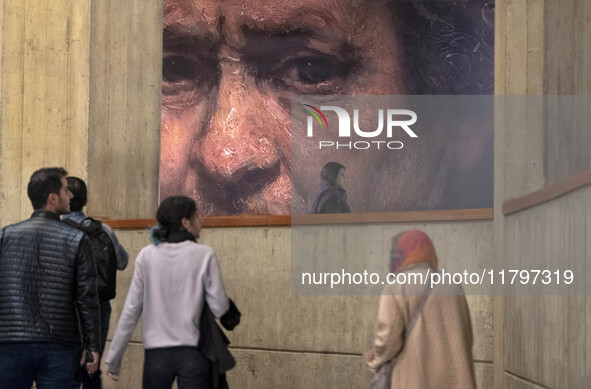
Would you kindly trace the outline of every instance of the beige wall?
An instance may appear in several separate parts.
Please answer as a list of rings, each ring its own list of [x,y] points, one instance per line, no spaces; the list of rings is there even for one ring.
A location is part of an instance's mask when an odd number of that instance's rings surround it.
[[[552,112],[555,100],[549,99],[545,110],[540,109],[538,94],[561,95],[590,93],[591,53],[585,37],[589,36],[591,3],[572,0],[561,1],[545,0],[521,1],[497,0],[496,90],[498,94],[531,95],[513,100],[526,103],[521,105],[499,104],[495,129],[495,215],[494,230],[496,259],[507,267],[516,267],[535,258],[539,264],[564,269],[587,262],[590,254],[588,230],[591,226],[591,201],[589,186],[559,198],[504,217],[500,211],[504,201],[528,194],[585,169],[591,168],[589,155],[588,96],[576,96],[577,101],[561,96],[563,113]],[[591,300],[588,296],[515,296],[496,299],[495,310],[495,378],[502,388],[584,388],[591,383],[589,329]],[[572,108],[579,103],[585,115],[574,115]],[[589,277],[588,266],[578,273],[579,277]]]
[[[504,301],[504,325],[501,330],[495,331],[495,337],[502,332],[505,348],[503,363],[508,387],[525,388],[585,388],[591,381],[590,359],[591,341],[588,328],[591,321],[591,300],[588,295],[574,296],[520,296],[506,297]],[[573,269],[576,280],[587,286],[591,284],[588,260],[591,256],[591,244],[589,238],[589,231],[591,227],[591,186],[579,190],[547,203],[505,217],[505,246],[503,252],[507,265],[513,268],[523,268],[518,265],[526,260],[531,264],[534,257],[540,268]]]
[[[90,214],[110,218],[133,218],[152,217],[157,204],[158,186],[162,36],[162,1],[146,2],[142,0],[111,1],[71,0],[52,1],[38,0],[3,0],[2,37],[0,183],[0,223],[5,224],[16,221],[30,214],[31,208],[26,195],[26,184],[32,172],[42,166],[64,166],[70,173],[89,180]]]
[[[89,197],[89,212],[94,215],[107,218],[124,219],[153,217],[158,203],[158,179],[160,144],[160,108],[162,41],[162,1],[128,0],[96,0],[92,2],[91,26],[92,38],[90,48],[90,94],[88,159]]]
[[[370,347],[376,327],[378,296],[292,296],[290,291],[291,267],[291,230],[286,228],[240,228],[210,229],[203,231],[201,242],[213,247],[218,254],[228,292],[243,313],[242,323],[229,335],[238,366],[228,374],[231,387],[254,388],[280,387],[285,388],[353,388],[366,387],[371,376],[362,364],[361,353]],[[384,268],[387,264],[390,237],[406,229],[422,229],[434,238],[442,268],[459,257],[471,255],[477,263],[489,260],[492,250],[492,222],[459,222],[453,223],[402,224],[360,226],[339,226],[330,231],[338,237],[356,236],[360,241],[373,241],[375,246],[374,255],[384,259]],[[468,296],[474,330],[474,355],[480,388],[492,388],[493,333],[492,298],[485,296]],[[141,349],[141,330],[137,329],[133,336],[133,343],[127,353],[119,385],[109,387],[128,388],[141,376],[143,356]],[[133,260],[129,268],[119,277],[118,296],[114,302],[110,339],[115,328],[133,272]],[[123,244],[130,249],[132,259],[147,241],[147,231],[120,231],[119,235]],[[331,245],[318,235],[316,244]]]
[[[496,145],[496,155],[507,167],[502,175],[497,175],[502,185],[504,200],[522,196],[591,166],[591,155],[585,145],[591,144],[591,133],[588,129],[589,117],[589,95],[591,88],[591,50],[587,40],[591,33],[591,5],[588,1],[566,0],[526,0],[520,1],[496,0],[495,87],[498,102],[506,102],[498,105],[496,132],[504,131],[502,142]],[[556,95],[576,95],[576,99],[570,98],[554,99]],[[541,95],[551,96],[548,100],[542,99]]]
[[[547,183],[553,183],[570,175],[591,167],[591,154],[586,146],[591,144],[591,133],[589,126],[591,115],[589,108],[591,104],[591,46],[588,41],[591,31],[591,3],[587,1],[563,0],[559,2],[546,0],[545,20],[545,78],[544,93],[551,95],[575,95],[561,98],[559,106],[555,106],[555,112],[551,112],[546,131],[546,159]]]
[[[26,196],[26,184],[32,172],[42,166],[66,166],[71,173],[86,178],[87,160],[89,97],[89,82],[90,0],[45,1],[41,0],[4,0],[2,22],[1,99],[0,166],[0,221],[2,225],[18,220],[30,214],[33,210]]]
[[[495,208],[506,199],[521,196],[541,188],[545,185],[545,178],[543,154],[545,145],[542,113],[528,108],[526,95],[539,95],[544,93],[544,0],[513,1],[509,0],[496,0],[495,49],[495,91],[496,97],[495,116],[495,194]],[[499,162],[512,167],[504,170]],[[512,131],[505,131],[508,126]]]

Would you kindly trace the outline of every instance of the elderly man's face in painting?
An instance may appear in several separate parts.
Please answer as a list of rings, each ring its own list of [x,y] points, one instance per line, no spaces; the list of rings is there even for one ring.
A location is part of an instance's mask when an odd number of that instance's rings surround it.
[[[184,194],[194,197],[203,213],[212,215],[239,214],[290,214],[292,195],[291,164],[290,95],[348,94],[405,94],[403,70],[400,64],[400,47],[391,8],[386,8],[386,2],[370,0],[236,0],[232,1],[196,0],[165,0],[164,25],[161,196]],[[303,195],[296,189],[293,201],[300,202],[313,189],[302,186]],[[348,172],[356,172],[354,166],[347,166]],[[321,162],[313,168],[319,174]],[[319,178],[311,184],[316,188]]]
[[[353,211],[390,211],[425,209],[480,208],[492,206],[492,122],[484,126],[480,117],[445,130],[423,129],[418,143],[396,152],[341,153],[337,152],[298,154],[299,150],[308,150],[310,140],[291,128],[291,97],[295,95],[355,95],[456,94],[489,93],[492,89],[493,59],[491,42],[481,38],[483,30],[464,33],[465,26],[493,25],[494,4],[485,0],[466,2],[443,2],[427,6],[421,2],[393,0],[164,0],[164,38],[162,103],[161,197],[183,194],[193,197],[203,215],[304,213],[318,188],[320,171],[325,162],[336,161],[346,166],[348,202]],[[454,21],[462,31],[426,8],[444,13],[449,11],[462,17]]]

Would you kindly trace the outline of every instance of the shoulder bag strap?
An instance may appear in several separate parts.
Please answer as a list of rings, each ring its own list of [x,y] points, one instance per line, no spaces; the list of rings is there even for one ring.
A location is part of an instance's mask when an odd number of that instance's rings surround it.
[[[431,293],[432,289],[429,285],[423,290],[423,295],[417,307],[413,313],[412,317],[408,325],[405,330],[405,336],[404,334],[405,341],[407,340],[412,330],[413,330],[418,319],[423,310],[426,303]]]
[[[396,360],[396,356],[390,360],[384,363],[378,370],[370,387],[372,389],[390,388],[391,378],[392,373]],[[405,344],[419,317],[422,312],[427,301],[432,291],[432,289],[428,284],[424,289],[422,297],[417,307],[413,313],[410,321],[405,330],[404,338]],[[402,351],[401,349],[398,354]]]

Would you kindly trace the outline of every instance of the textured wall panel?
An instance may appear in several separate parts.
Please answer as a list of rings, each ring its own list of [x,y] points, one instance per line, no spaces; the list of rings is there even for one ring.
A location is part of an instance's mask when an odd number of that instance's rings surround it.
[[[0,190],[2,198],[0,202],[0,223],[4,225],[29,216],[33,210],[26,194],[26,186],[33,171],[45,166],[63,166],[72,174],[85,178],[87,166],[88,110],[89,88],[88,81],[90,0],[48,2],[36,0],[18,1],[7,0],[2,3],[2,70],[1,74],[2,90],[0,139]]]
[[[158,175],[160,140],[160,105],[162,38],[162,1],[147,2],[139,0],[112,1],[94,1],[92,5],[92,32],[90,72],[91,100],[89,118],[89,212],[97,216],[120,219],[153,217],[157,205],[158,193]]]
[[[561,112],[554,114],[547,131],[547,182],[552,183],[585,169],[591,168],[591,155],[588,151],[588,146],[591,142],[591,132],[589,126],[591,82],[591,50],[588,39],[591,34],[591,3],[587,1],[563,0],[559,2],[546,0],[546,78],[546,94],[551,95],[577,95],[573,98],[569,98],[559,107]]]
[[[511,373],[535,383],[552,388],[585,388],[591,381],[591,372],[588,367],[591,347],[591,337],[588,332],[591,319],[591,300],[588,290],[577,296],[526,296],[505,298],[504,333],[506,345],[505,368]],[[534,258],[540,267],[549,266],[562,269],[573,268],[576,279],[590,289],[588,260],[591,256],[591,244],[589,238],[591,227],[591,187],[586,187],[548,203],[529,209],[508,217],[505,224],[505,258],[519,268],[525,257]]]
[[[373,374],[363,365],[361,355],[324,354],[310,353],[280,352],[265,350],[230,349],[238,364],[227,375],[229,387],[243,389],[356,389],[368,387]],[[123,363],[119,381],[115,382],[107,378],[103,381],[105,389],[140,388],[142,373],[144,353],[143,347],[139,344],[129,344]],[[476,363],[475,368],[478,387],[482,389],[492,388],[492,367],[488,364]]]
[[[280,379],[281,374],[267,371],[270,362],[267,350],[275,351],[274,355],[288,355],[276,363],[298,360],[303,353],[361,354],[370,347],[376,327],[376,316],[379,296],[292,296],[290,288],[291,233],[289,228],[228,228],[224,229],[207,229],[202,232],[201,242],[214,247],[220,261],[227,289],[243,313],[241,325],[228,335],[233,346],[248,350],[240,351],[246,360],[236,370],[246,372],[245,363],[272,383]],[[382,232],[373,238],[376,243],[376,254],[386,258],[390,237],[402,230],[410,228],[422,228],[434,237],[440,258],[454,258],[467,255],[491,256],[491,222],[469,223],[406,225],[377,225],[370,228],[371,235],[375,235],[376,229]],[[492,354],[493,334],[492,298],[485,296],[468,296],[474,330],[474,359],[480,361],[490,361],[479,369],[479,381],[486,387],[492,386]],[[110,339],[116,327],[133,273],[133,262],[140,249],[148,243],[148,232],[144,231],[117,231],[120,240],[130,253],[130,267],[119,275],[118,296],[113,302]],[[348,368],[348,357],[317,356],[313,358],[311,376],[316,380],[333,379],[339,369],[346,369],[356,381],[361,370]],[[335,226],[337,240],[351,231],[361,238],[367,233],[364,226]],[[133,335],[134,342],[141,342],[141,323]],[[254,376],[246,376],[254,386],[261,380]],[[295,368],[283,374],[295,374],[303,370]],[[291,381],[283,380],[286,385]],[[139,360],[128,363],[136,364]]]
[[[526,0],[522,1],[496,0],[495,5],[496,12],[495,37],[495,92],[498,96],[495,105],[495,132],[497,141],[495,143],[495,159],[503,162],[505,169],[495,166],[495,186],[503,188],[501,192],[496,192],[504,200],[522,196],[545,186],[544,158],[545,140],[543,108],[540,97],[534,96],[544,93],[545,42],[544,37],[544,0]],[[527,99],[525,95],[535,95]]]

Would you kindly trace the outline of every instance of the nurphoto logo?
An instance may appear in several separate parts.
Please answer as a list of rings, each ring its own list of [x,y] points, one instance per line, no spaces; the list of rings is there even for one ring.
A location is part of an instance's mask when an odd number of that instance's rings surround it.
[[[409,127],[417,122],[417,115],[414,111],[405,109],[378,109],[377,118],[377,129],[368,131],[362,130],[359,123],[359,109],[353,109],[353,126],[354,134],[362,138],[370,138],[374,139],[380,136],[386,126],[386,136],[387,140],[366,140],[342,142],[331,140],[318,140],[319,149],[335,148],[340,149],[344,148],[362,150],[373,148],[381,149],[380,147],[396,150],[402,149],[405,145],[400,141],[391,139],[395,128],[401,128],[410,138],[418,138],[417,134]],[[307,118],[307,137],[314,137],[314,118],[321,128],[329,128],[328,122],[323,112],[330,111],[336,113],[338,120],[338,137],[344,141],[351,138],[351,116],[345,109],[337,106],[321,106],[318,108],[307,104],[303,104],[303,111],[309,115]]]

